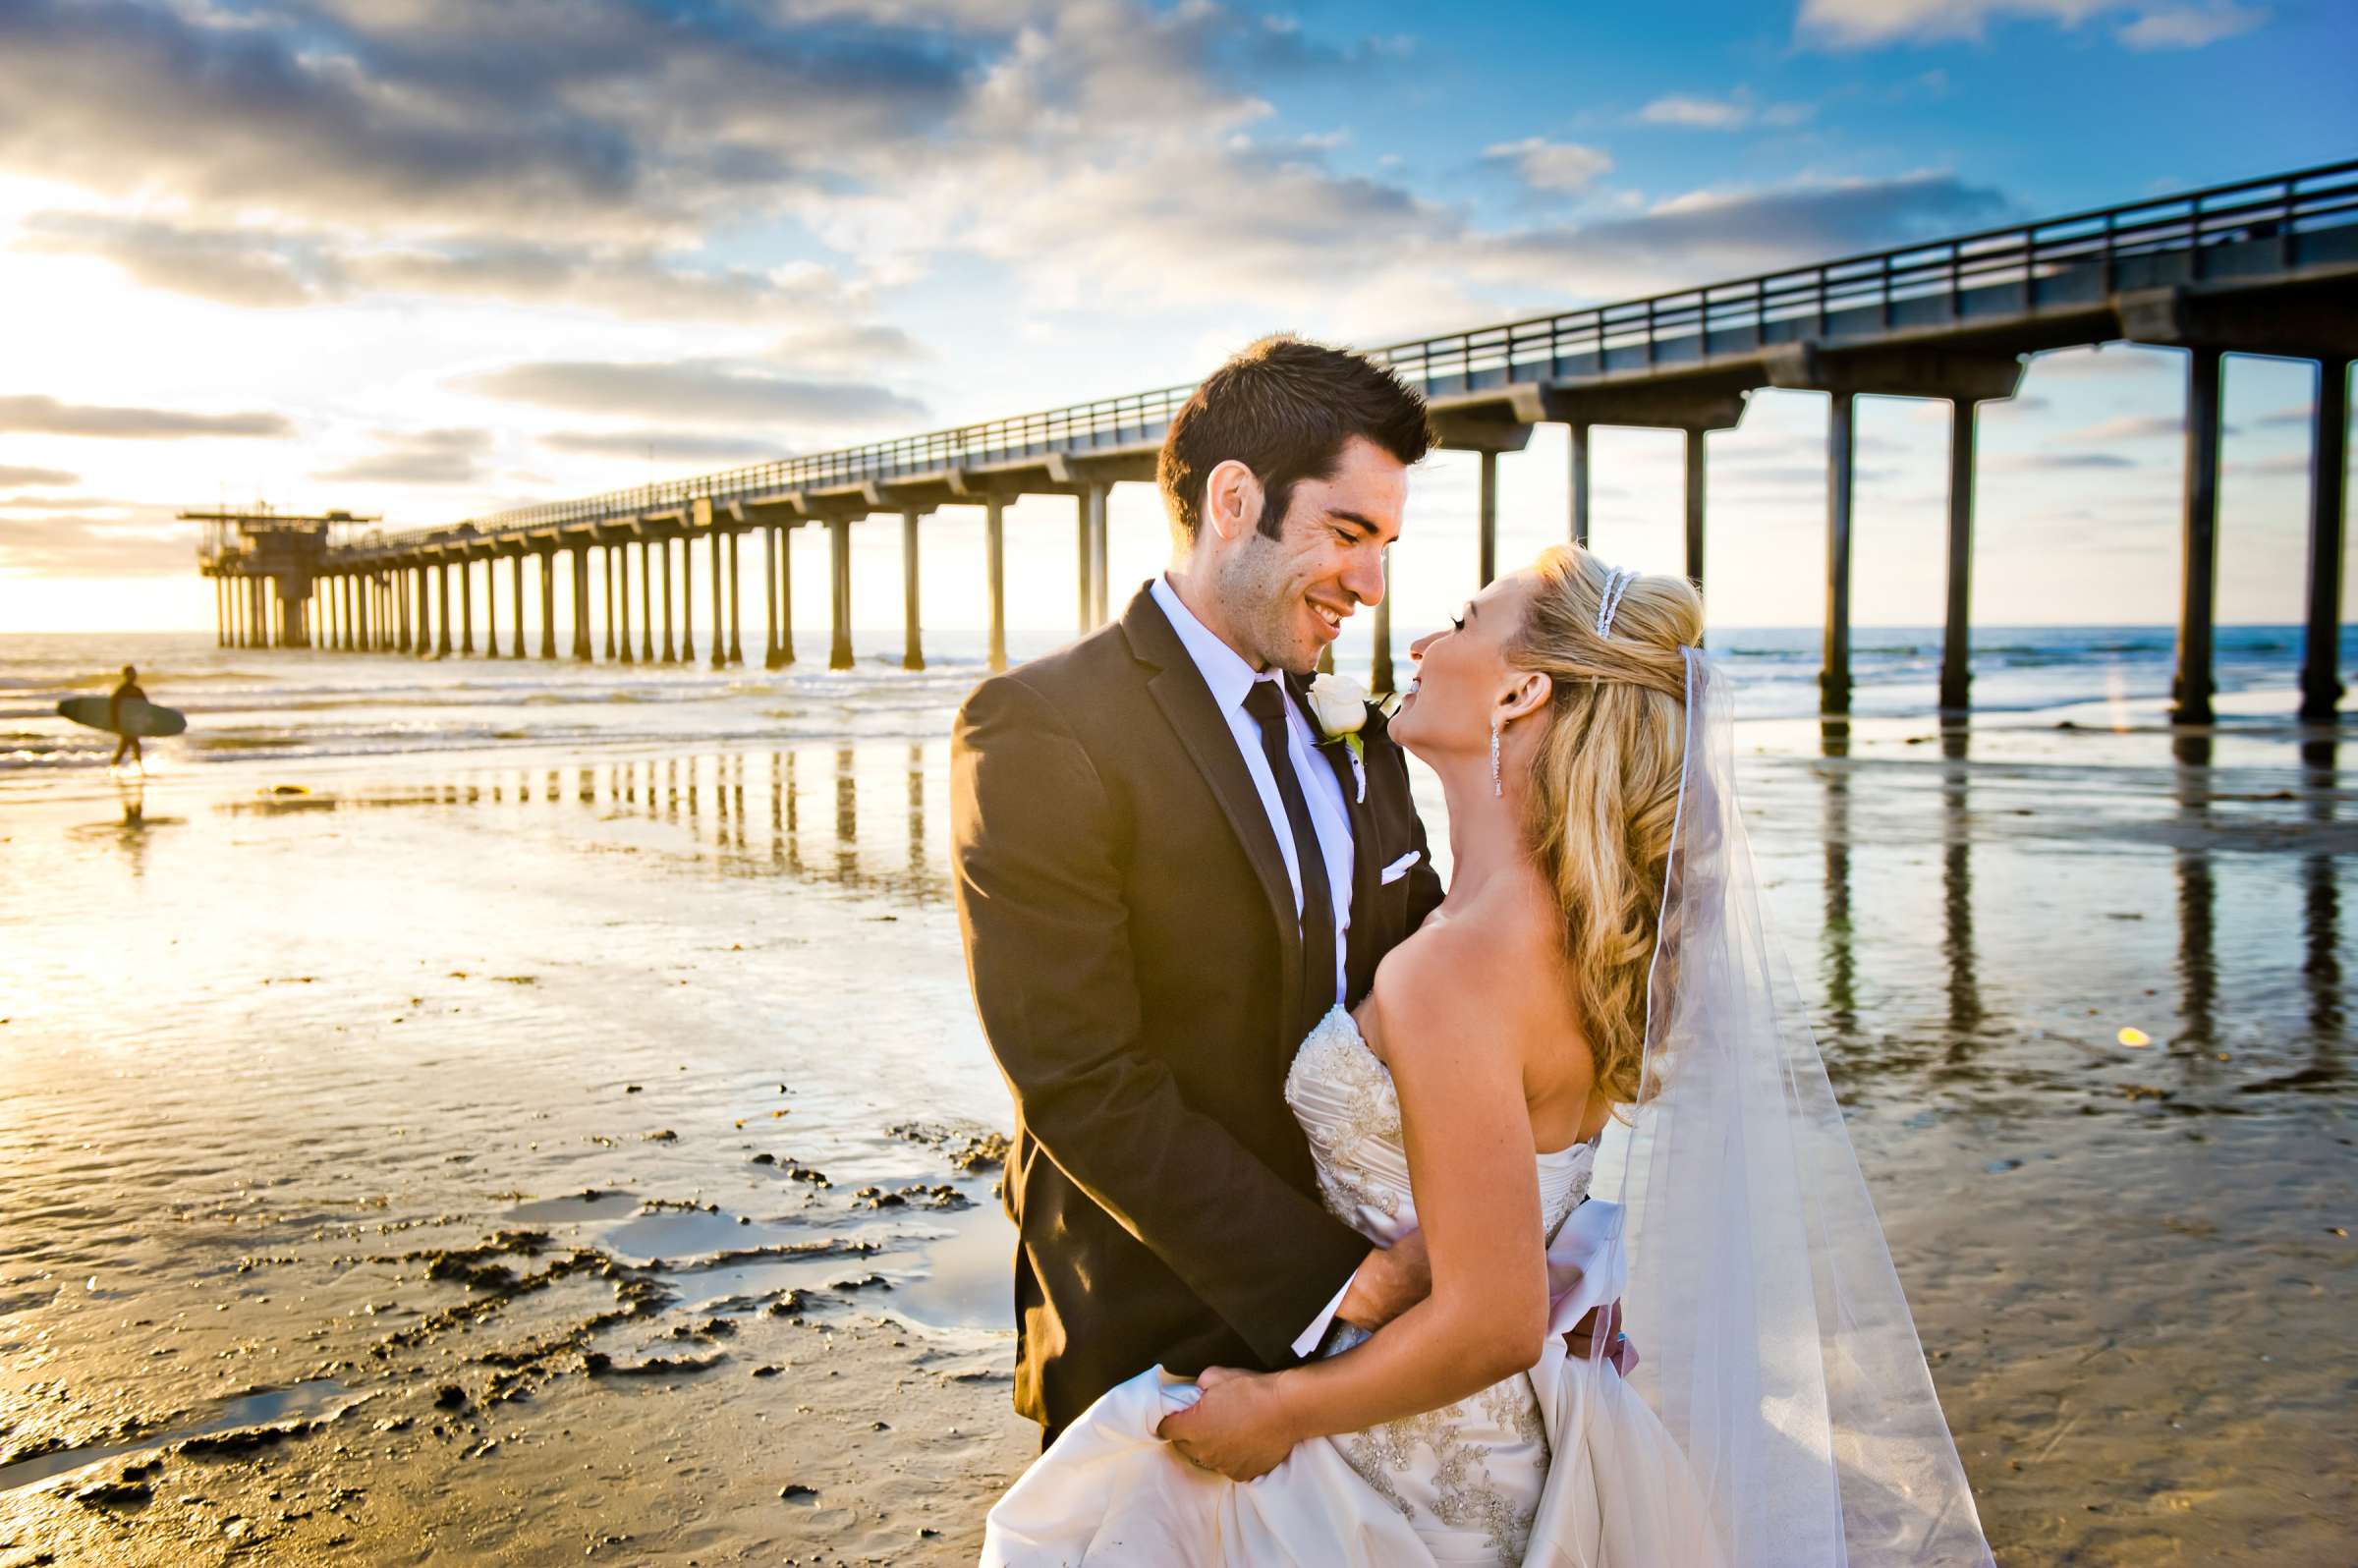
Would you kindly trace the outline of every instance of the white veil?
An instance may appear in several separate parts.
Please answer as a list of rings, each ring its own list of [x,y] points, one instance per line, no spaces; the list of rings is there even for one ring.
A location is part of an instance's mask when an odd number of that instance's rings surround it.
[[[1642,1358],[1628,1379],[1682,1450],[1696,1489],[1632,1487],[1602,1507],[1684,1515],[1699,1505],[1729,1568],[1881,1568],[1885,1565],[1989,1565],[1993,1560],[1871,1201],[1795,987],[1768,927],[1733,776],[1730,683],[1718,666],[1687,648],[1687,727],[1680,798],[1649,1001],[1640,1103],[1608,1135],[1597,1170],[1627,1266],[1625,1321]],[[1570,1373],[1585,1380],[1613,1376],[1598,1351]],[[1633,1520],[1637,1539],[1674,1539],[1664,1520]]]

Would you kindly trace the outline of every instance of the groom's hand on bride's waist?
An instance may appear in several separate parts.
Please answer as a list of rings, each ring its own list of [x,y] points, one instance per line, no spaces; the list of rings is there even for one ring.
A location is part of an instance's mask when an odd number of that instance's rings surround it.
[[[1392,1247],[1374,1249],[1355,1272],[1335,1316],[1372,1334],[1425,1299],[1431,1292],[1431,1269],[1424,1237],[1420,1230],[1411,1231]]]
[[[1582,1361],[1598,1358],[1612,1366],[1624,1376],[1634,1370],[1639,1359],[1635,1345],[1624,1332],[1621,1303],[1617,1300],[1605,1306],[1591,1309],[1572,1329],[1566,1331],[1562,1338],[1572,1359]]]

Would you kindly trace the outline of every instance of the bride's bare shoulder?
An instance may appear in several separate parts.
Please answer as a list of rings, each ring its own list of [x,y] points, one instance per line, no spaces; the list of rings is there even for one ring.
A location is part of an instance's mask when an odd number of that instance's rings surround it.
[[[1530,933],[1512,912],[1495,910],[1437,916],[1389,953],[1377,967],[1362,1030],[1379,1055],[1390,1061],[1399,1045],[1414,1041],[1410,1048],[1430,1048],[1471,1031],[1475,1036],[1495,1037],[1498,1024],[1519,1010],[1535,986],[1545,984],[1544,954],[1534,954]]]

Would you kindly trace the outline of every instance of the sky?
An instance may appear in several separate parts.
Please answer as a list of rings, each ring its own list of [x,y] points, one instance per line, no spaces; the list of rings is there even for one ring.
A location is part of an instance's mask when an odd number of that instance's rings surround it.
[[[1151,0],[0,0],[0,631],[208,629],[213,610],[180,508],[250,504],[379,514],[394,529],[1193,379],[1248,340],[1281,328],[1339,343],[1388,342],[2358,156],[2358,3],[2335,0],[1785,0],[1678,6],[1155,3]],[[1988,625],[2168,622],[2176,605],[2183,356],[2121,346],[2036,359],[2016,399],[1983,409],[1975,619]],[[1824,397],[1759,392],[1740,429],[1712,436],[1708,597],[1720,626],[1812,625],[1824,603]],[[2220,567],[2222,620],[2300,619],[2314,364],[2238,358],[2228,366]],[[1940,620],[1946,406],[1873,398],[1861,403],[1854,598],[1861,625],[1930,625]],[[1418,471],[1393,577],[1401,631],[1429,627],[1475,587],[1473,457],[1441,453]],[[1636,568],[1679,569],[1679,436],[1607,428],[1596,434],[1596,547]],[[1020,628],[1073,623],[1073,501],[1035,497],[1010,510],[1010,620]],[[1565,533],[1565,433],[1546,425],[1500,465],[1502,555],[1522,558]],[[930,626],[981,625],[982,520],[971,510],[928,519],[921,560]],[[855,530],[855,622],[888,628],[899,619],[899,528],[882,517]],[[1151,486],[1121,485],[1111,504],[1116,593],[1161,562],[1168,538]],[[821,624],[823,538],[796,541],[797,619]]]

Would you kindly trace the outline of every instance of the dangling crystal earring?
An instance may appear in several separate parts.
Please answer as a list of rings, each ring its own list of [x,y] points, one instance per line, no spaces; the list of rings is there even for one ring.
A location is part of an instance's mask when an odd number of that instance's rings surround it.
[[[1494,716],[1491,727],[1489,756],[1494,798],[1502,798],[1503,792],[1501,765],[1501,742],[1504,718]]]

